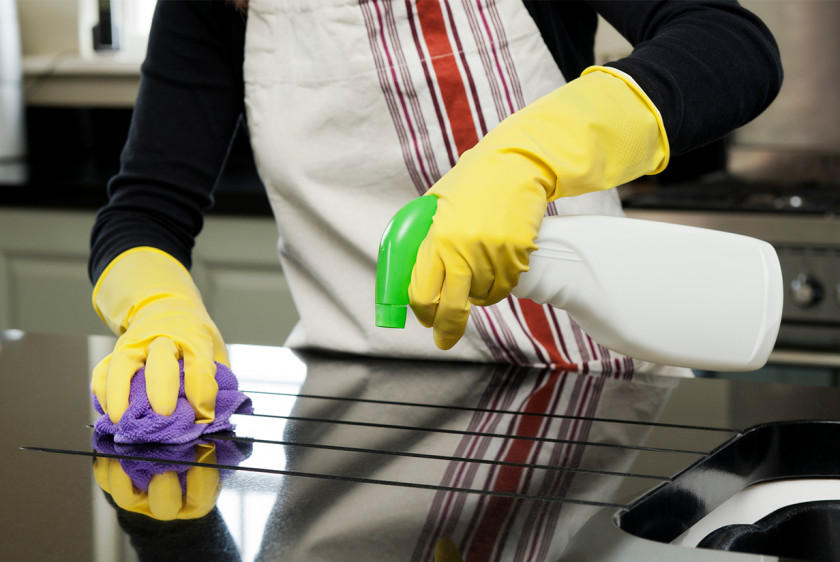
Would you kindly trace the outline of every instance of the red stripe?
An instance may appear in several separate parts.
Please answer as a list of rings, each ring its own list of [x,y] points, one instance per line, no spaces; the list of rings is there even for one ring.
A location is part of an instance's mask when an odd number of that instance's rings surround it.
[[[511,513],[512,504],[518,500],[508,497],[492,496],[485,507],[481,520],[475,527],[475,536],[468,549],[465,560],[489,560],[497,545],[497,539],[506,519],[503,515]],[[529,413],[543,413],[548,411],[559,384],[564,379],[563,372],[552,372],[545,384],[529,397],[522,411]],[[492,485],[492,491],[516,493],[526,470],[520,466],[501,465],[498,470],[497,476]],[[513,439],[504,457],[504,462],[524,464],[528,462],[532,451],[539,443],[532,439]],[[545,420],[542,416],[522,416],[514,434],[521,437],[537,437]]]
[[[476,144],[478,140],[466,91],[447,32],[439,2],[426,1],[416,3],[418,17],[447,114],[457,151],[459,155]]]
[[[519,303],[522,314],[526,324],[534,339],[539,342],[548,353],[551,364],[559,368],[570,370],[577,370],[577,365],[568,361],[561,352],[550,327],[546,312],[542,306],[529,299],[519,299]]]
[[[453,453],[452,457],[477,458],[481,459],[488,458],[487,451],[493,439],[482,435],[489,433],[495,433],[504,416],[489,411],[510,409],[516,397],[516,393],[523,387],[520,371],[514,366],[502,364],[496,367],[477,404],[476,409],[467,426],[467,431],[475,433],[464,435]],[[436,539],[442,536],[454,537],[454,527],[466,516],[462,515],[467,497],[463,494],[438,491],[427,516],[423,531],[416,545],[412,562],[432,560]],[[468,471],[463,462],[451,460],[441,481],[441,486],[471,488],[477,471]],[[470,469],[476,467],[475,463],[471,463]]]
[[[450,167],[454,166],[456,162],[456,157],[453,151],[452,141],[446,133],[446,126],[442,109],[440,105],[440,101],[437,96],[431,94],[430,98],[434,108],[436,119],[442,133],[442,139]],[[414,16],[414,5],[412,0],[406,0],[407,20],[410,26],[412,39],[417,53],[423,54],[416,18]],[[427,60],[421,55],[419,58],[428,90],[432,94],[435,90],[434,79]]]
[[[555,309],[551,307],[544,307],[545,313],[551,324],[554,327],[556,338],[559,342],[559,347],[562,357],[566,358],[570,358],[571,356],[568,350],[558,318]],[[574,363],[575,367],[575,371],[580,366],[576,363]]]
[[[590,377],[577,377],[574,394],[581,396],[571,401],[565,413],[573,417],[573,421],[565,420],[558,433],[573,441],[581,442],[589,440],[595,414],[603,388],[603,380]],[[546,502],[541,505],[535,504],[536,512],[531,511],[526,528],[534,529],[530,542],[531,549],[538,548],[537,552],[530,550],[524,560],[542,560],[546,559],[556,527],[556,523],[564,504],[559,502],[553,505]],[[550,497],[565,497],[574,479],[573,473],[566,471],[559,471],[547,478],[540,490],[541,494]],[[555,452],[562,453],[562,458],[553,453],[549,462],[552,466],[573,467],[580,467],[582,457],[587,447],[579,444],[570,443]],[[577,392],[582,383],[583,387],[581,394]]]

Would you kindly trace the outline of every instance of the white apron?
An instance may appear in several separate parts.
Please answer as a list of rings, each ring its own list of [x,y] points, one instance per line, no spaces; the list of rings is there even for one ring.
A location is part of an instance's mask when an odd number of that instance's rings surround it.
[[[653,367],[616,354],[593,342],[565,312],[511,297],[491,307],[474,307],[464,338],[450,351],[436,349],[431,333],[409,315],[406,330],[391,330],[374,327],[374,282],[379,239],[388,221],[399,208],[424,192],[455,163],[459,156],[506,116],[565,83],[533,20],[520,1],[492,2],[391,2],[379,0],[250,0],[244,69],[247,115],[255,160],[279,226],[279,255],[301,319],[286,344],[291,347],[393,357],[552,365],[582,372],[629,372]],[[615,189],[551,202],[548,214],[622,214]]]

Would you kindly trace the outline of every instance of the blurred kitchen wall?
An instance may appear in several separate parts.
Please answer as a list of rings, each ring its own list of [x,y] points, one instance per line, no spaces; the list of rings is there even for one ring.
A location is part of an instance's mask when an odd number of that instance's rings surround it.
[[[836,152],[840,151],[840,57],[840,0],[742,0],[743,5],[758,15],[769,27],[779,45],[785,76],[780,94],[770,107],[758,118],[740,129],[736,137],[736,143],[795,149],[804,149]]]
[[[23,55],[70,55],[93,56],[94,52],[92,30],[99,20],[100,1],[96,0],[17,0]],[[121,36],[121,53],[142,55],[145,51],[149,26],[155,5],[155,0],[111,0],[105,3],[111,10]]]

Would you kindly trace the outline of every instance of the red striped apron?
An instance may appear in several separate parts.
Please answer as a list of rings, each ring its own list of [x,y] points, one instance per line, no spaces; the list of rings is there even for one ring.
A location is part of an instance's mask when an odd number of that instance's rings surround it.
[[[393,357],[551,365],[584,372],[628,373],[642,366],[593,342],[565,312],[511,297],[491,307],[474,307],[465,337],[448,353],[435,348],[431,333],[410,317],[405,331],[374,328],[374,271],[379,238],[390,217],[405,203],[426,191],[468,149],[503,118],[565,82],[528,12],[520,1],[466,0],[387,1],[383,0],[250,0],[245,63],[247,116],[257,164],[281,231],[277,249],[301,318],[288,342],[288,346]],[[557,201],[549,205],[548,214],[621,214],[615,189]]]

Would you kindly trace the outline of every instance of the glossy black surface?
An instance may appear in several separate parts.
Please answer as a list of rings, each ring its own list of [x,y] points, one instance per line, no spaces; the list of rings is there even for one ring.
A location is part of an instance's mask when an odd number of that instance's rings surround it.
[[[37,335],[8,331],[0,339],[0,376],[4,382],[0,499],[5,540],[0,542],[1,560],[121,560],[173,558],[211,560],[433,560],[437,542],[449,538],[466,560],[592,560],[683,559],[686,552],[718,556],[752,556],[683,548],[639,538],[616,527],[614,517],[689,469],[709,460],[712,453],[754,425],[779,421],[806,419],[840,420],[840,389],[638,375],[634,380],[484,365],[417,363],[301,355],[282,348],[230,346],[232,368],[254,403],[254,416],[235,416],[236,432],[189,448],[146,447],[130,449],[96,442],[89,426],[94,420],[87,383],[92,366],[112,349],[113,339]],[[141,481],[159,473],[171,473],[186,484],[187,504],[206,505],[209,512],[198,519],[163,521],[151,517]],[[118,507],[125,493],[107,494],[99,486],[112,469],[134,480],[132,511]],[[203,498],[189,478],[199,473],[222,484]]]

